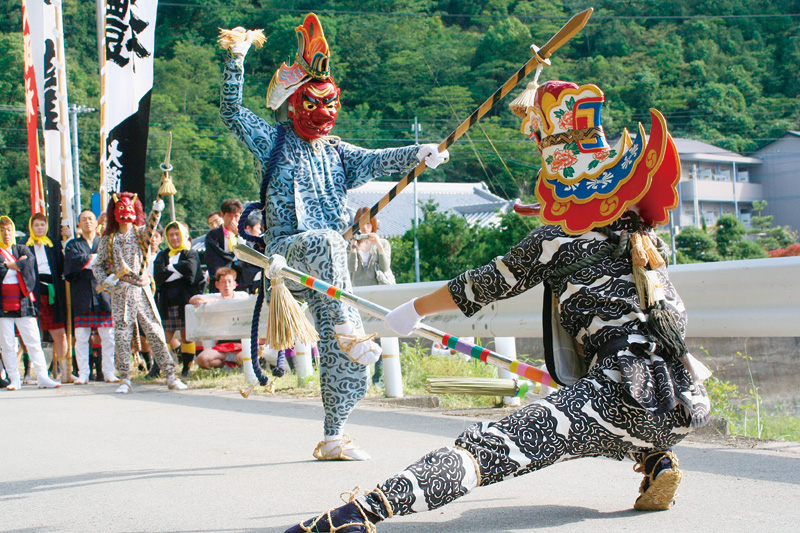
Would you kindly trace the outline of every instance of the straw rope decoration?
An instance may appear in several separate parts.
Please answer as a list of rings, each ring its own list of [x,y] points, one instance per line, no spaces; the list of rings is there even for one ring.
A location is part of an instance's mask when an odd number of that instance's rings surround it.
[[[554,388],[558,387],[548,372],[532,366],[506,357],[490,350],[465,341],[429,326],[422,324],[413,331],[419,336],[434,341],[474,358],[530,380]],[[299,284],[337,300],[347,303],[379,319],[384,319],[390,310],[373,302],[357,296],[291,267],[284,267],[281,271],[284,277]],[[236,245],[233,250],[237,258],[265,269],[269,268],[271,261],[268,257],[244,245]],[[254,319],[252,331],[257,331],[258,324]],[[254,370],[257,363],[257,357],[253,362]],[[263,295],[259,293],[258,299],[262,299]]]

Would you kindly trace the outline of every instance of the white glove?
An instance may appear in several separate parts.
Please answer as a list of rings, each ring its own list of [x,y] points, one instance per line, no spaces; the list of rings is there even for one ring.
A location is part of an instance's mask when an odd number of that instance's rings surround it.
[[[273,279],[283,276],[281,269],[287,266],[286,259],[282,256],[278,254],[275,254],[270,257],[271,263],[269,268],[266,273],[266,274],[269,279]]]
[[[120,279],[116,278],[114,274],[110,274],[104,281],[103,284],[107,286],[114,287],[118,284],[119,280]]]
[[[417,154],[418,161],[424,161],[427,167],[433,169],[437,168],[440,164],[449,161],[449,151],[445,149],[443,152],[439,152],[437,145],[431,144],[426,144],[421,146]]]
[[[413,299],[403,304],[387,314],[384,321],[386,326],[400,335],[405,337],[410,335],[415,328],[419,326],[422,316],[418,314],[414,305],[415,299]]]
[[[158,199],[154,201],[152,206],[152,210],[156,212],[161,212],[165,209],[165,204],[163,200],[162,199]]]
[[[252,35],[250,31],[246,31],[246,36],[244,40],[237,43],[232,46],[231,49],[232,54],[237,55],[244,57],[249,50],[252,44]],[[244,28],[238,27],[233,30],[238,31],[245,32]]]

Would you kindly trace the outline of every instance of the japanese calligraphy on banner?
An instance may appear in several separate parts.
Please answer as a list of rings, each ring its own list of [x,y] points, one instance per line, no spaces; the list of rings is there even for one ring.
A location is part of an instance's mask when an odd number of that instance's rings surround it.
[[[103,136],[104,150],[102,161],[101,193],[108,194],[121,191],[137,192],[140,198],[144,199],[147,142],[151,93],[153,82],[153,61],[157,0],[105,0],[102,23],[103,33],[102,38],[101,79],[102,86],[101,107],[101,132]]]
[[[61,225],[69,225],[74,231],[73,202],[74,191],[68,108],[61,0],[25,0],[30,32],[30,46],[42,125],[45,155],[45,174],[47,178],[47,191],[51,222],[51,231],[58,233],[59,224],[52,223],[61,218]]]

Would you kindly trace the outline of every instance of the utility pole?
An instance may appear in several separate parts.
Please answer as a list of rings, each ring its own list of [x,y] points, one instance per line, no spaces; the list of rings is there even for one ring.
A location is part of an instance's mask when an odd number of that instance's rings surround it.
[[[419,245],[417,233],[418,227],[418,200],[417,181],[415,178],[413,191],[414,195],[414,215],[413,219],[414,237],[414,251],[415,273],[415,279],[416,283],[420,283],[420,262]],[[418,121],[417,117],[415,116],[412,128],[415,135],[415,144],[419,146],[419,134],[422,128]]]
[[[80,181],[79,149],[78,132],[78,124],[77,115],[80,114],[95,112],[96,109],[80,105],[71,104],[68,109],[71,116],[70,122],[71,126],[73,173],[74,189],[73,208],[75,220],[75,225],[77,228],[77,219],[79,218],[81,210]]]

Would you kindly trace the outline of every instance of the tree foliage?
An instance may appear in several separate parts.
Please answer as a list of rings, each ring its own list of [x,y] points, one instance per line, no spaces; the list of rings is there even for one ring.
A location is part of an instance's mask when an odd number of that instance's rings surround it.
[[[334,133],[369,149],[413,143],[411,128],[415,115],[423,123],[422,142],[439,142],[528,60],[530,43],[543,45],[570,16],[586,5],[565,0],[534,2],[519,0],[239,0],[198,0],[188,3],[159,6],[156,28],[155,73],[147,169],[148,195],[155,193],[169,132],[173,135],[173,163],[179,216],[198,229],[204,228],[205,216],[227,196],[256,200],[258,190],[251,154],[226,131],[218,117],[218,94],[223,54],[216,45],[217,27],[265,28],[267,47],[249,52],[246,63],[245,105],[271,121],[263,98],[271,76],[281,61],[291,62],[296,48],[293,31],[310,9],[319,13],[332,49],[332,73],[343,90],[341,116]],[[596,11],[586,28],[557,52],[541,78],[598,84],[607,94],[603,125],[611,138],[648,120],[650,106],[664,111],[673,136],[694,138],[740,152],[750,150],[789,129],[800,129],[800,108],[796,87],[800,69],[800,24],[796,23],[797,3],[780,0],[597,0]],[[451,163],[424,174],[422,179],[440,181],[485,181],[493,191],[508,198],[530,198],[539,164],[538,150],[519,133],[519,120],[505,108],[513,93],[451,147]],[[99,109],[99,82],[94,2],[64,2],[64,25],[70,102]],[[0,208],[19,221],[27,216],[25,113],[0,109]],[[5,15],[0,22],[0,96],[6,106],[23,106],[20,0],[0,0]],[[80,167],[84,206],[98,184],[99,116],[96,112],[79,117]]]

